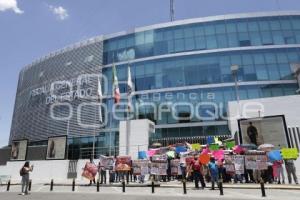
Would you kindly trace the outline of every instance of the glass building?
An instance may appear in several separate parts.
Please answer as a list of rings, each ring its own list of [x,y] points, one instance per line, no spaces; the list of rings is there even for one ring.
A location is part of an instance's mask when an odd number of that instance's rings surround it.
[[[112,65],[116,66],[117,75],[122,96],[120,108],[126,108],[127,100],[126,96],[128,75],[126,70],[130,67],[134,87],[132,119],[148,118],[156,123],[156,132],[149,137],[150,143],[155,141],[167,144],[185,140],[204,140],[208,136],[220,136],[225,137],[231,135],[226,118],[228,102],[236,100],[235,83],[231,68],[234,64],[239,66],[237,74],[240,100],[249,99],[294,95],[299,86],[291,71],[291,64],[300,62],[300,12],[272,12],[268,13],[236,14],[184,20],[138,28],[131,31],[96,37],[48,55],[25,67],[20,73],[12,125],[10,140],[28,139],[32,145],[45,144],[49,136],[68,135],[68,154],[70,159],[86,157],[93,144],[95,134],[95,143],[98,153],[114,154],[118,150],[119,120],[112,115],[127,116],[125,113],[113,111],[112,84]],[[98,99],[93,97],[97,96],[98,84],[96,74],[100,74],[107,78],[102,79],[103,103],[107,109],[102,108],[100,113],[97,105]]]

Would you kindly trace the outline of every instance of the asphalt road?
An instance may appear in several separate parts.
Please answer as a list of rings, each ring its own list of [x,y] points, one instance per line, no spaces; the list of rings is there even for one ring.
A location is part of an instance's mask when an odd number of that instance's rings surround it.
[[[97,200],[142,200],[175,200],[190,199],[194,200],[205,199],[209,200],[211,199],[246,200],[273,199],[271,200],[294,200],[299,199],[300,194],[300,190],[280,190],[278,189],[266,190],[267,197],[262,199],[260,190],[254,189],[224,189],[224,196],[220,196],[219,190],[212,191],[208,189],[202,190],[188,189],[187,195],[184,195],[182,189],[178,188],[155,188],[155,194],[151,194],[151,188],[143,187],[145,188],[126,188],[126,193],[122,193],[122,188],[118,187],[111,187],[101,188],[99,193],[96,192],[96,187],[75,187],[76,191],[72,192],[70,187],[60,186],[54,188],[54,192],[49,192],[49,186],[39,185],[34,185],[33,190],[29,196],[19,196],[20,186],[12,186],[10,192],[6,192],[4,187],[0,187],[0,200],[24,200],[22,199],[30,200]]]

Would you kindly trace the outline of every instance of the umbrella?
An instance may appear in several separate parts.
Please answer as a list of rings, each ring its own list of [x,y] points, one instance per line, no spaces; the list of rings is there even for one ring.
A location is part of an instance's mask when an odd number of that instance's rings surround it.
[[[270,144],[263,144],[259,146],[258,149],[260,150],[267,151],[271,151],[274,147],[274,145]]]

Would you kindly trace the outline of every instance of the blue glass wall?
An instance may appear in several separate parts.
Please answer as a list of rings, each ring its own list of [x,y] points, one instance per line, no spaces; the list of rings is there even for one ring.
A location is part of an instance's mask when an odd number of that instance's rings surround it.
[[[266,17],[239,19],[225,20],[210,22],[189,24],[172,27],[151,30],[132,34],[107,40],[104,43],[104,64],[108,64],[114,62],[124,61],[133,57],[138,58],[182,52],[223,48],[236,47],[274,45],[293,44],[300,43],[300,16],[281,16],[279,17]]]

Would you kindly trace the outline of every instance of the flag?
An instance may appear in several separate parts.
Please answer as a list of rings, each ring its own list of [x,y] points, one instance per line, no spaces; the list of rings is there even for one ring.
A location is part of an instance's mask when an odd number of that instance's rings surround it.
[[[98,80],[98,91],[97,89],[98,102],[100,102],[102,97],[102,91],[100,77]],[[103,122],[102,118],[102,114],[101,105],[99,108],[99,121],[102,123]]]
[[[132,93],[133,87],[132,78],[131,80],[131,75],[130,66],[128,66],[128,74],[127,89],[127,94],[129,97]]]
[[[131,98],[133,87],[132,78],[131,80],[131,75],[130,66],[128,66],[128,74],[127,87],[127,91],[128,103],[128,107],[129,111],[131,107]]]
[[[114,103],[117,104],[120,102],[120,92],[118,82],[117,74],[116,72],[116,68],[114,64],[113,65],[112,69],[113,75],[113,91]]]

